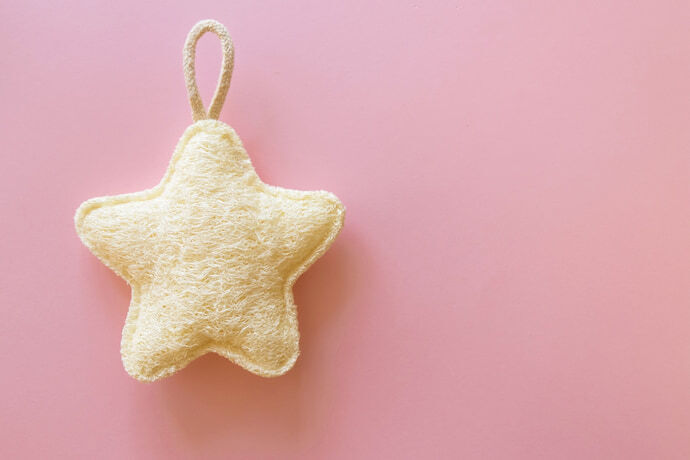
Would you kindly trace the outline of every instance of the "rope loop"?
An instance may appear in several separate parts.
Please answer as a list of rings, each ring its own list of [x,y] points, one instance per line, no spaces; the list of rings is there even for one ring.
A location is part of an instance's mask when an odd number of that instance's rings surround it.
[[[188,34],[183,51],[183,64],[185,80],[190,104],[192,109],[192,116],[194,121],[209,119],[218,119],[228,91],[232,75],[234,60],[234,46],[226,28],[220,23],[214,20],[204,20],[197,23]],[[210,31],[217,35],[221,41],[223,56],[221,68],[217,87],[211,101],[208,113],[203,104],[196,81],[195,66],[196,44],[203,34]]]

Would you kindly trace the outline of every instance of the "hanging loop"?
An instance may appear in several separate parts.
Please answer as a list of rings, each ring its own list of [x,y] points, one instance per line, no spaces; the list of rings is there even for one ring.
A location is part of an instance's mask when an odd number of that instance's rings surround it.
[[[204,119],[218,119],[227,94],[231,79],[234,61],[234,47],[226,28],[220,23],[214,20],[204,20],[197,23],[188,34],[183,51],[183,63],[185,80],[190,104],[192,109],[192,117],[195,122]],[[217,87],[213,96],[208,112],[203,105],[196,82],[195,69],[195,54],[196,45],[201,36],[210,30],[218,36],[222,45],[223,58]]]

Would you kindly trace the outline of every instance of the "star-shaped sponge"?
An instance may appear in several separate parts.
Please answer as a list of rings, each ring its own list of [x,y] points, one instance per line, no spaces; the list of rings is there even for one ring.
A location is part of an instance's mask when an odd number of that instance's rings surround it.
[[[121,349],[124,366],[134,378],[149,381],[169,375],[208,351],[213,351],[260,375],[267,376],[281,375],[292,367],[299,353],[296,311],[292,294],[293,282],[330,246],[342,227],[345,209],[333,194],[321,191],[309,192],[289,190],[264,184],[256,174],[238,136],[227,124],[214,120],[202,120],[190,126],[182,137],[162,182],[153,189],[137,193],[91,199],[82,204],[75,215],[76,229],[83,242],[93,253],[131,285],[132,298],[123,333]]]
[[[171,374],[207,352],[218,353],[250,371],[263,376],[279,376],[292,367],[299,353],[299,335],[292,287],[297,278],[328,249],[343,225],[344,207],[333,194],[322,191],[295,191],[267,185],[259,179],[239,138],[230,126],[214,119],[201,119],[183,133],[162,182],[152,189],[130,194],[90,199],[80,206],[75,216],[76,229],[84,244],[102,261],[131,285],[132,297],[121,343],[122,360],[128,373],[139,380],[152,381]]]

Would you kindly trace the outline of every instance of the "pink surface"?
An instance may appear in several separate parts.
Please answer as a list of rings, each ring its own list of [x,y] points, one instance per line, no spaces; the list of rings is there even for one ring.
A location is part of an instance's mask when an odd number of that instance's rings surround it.
[[[468,2],[187,2],[174,6],[135,1],[31,2],[0,2],[0,131],[1,299],[0,458],[518,458],[685,459],[690,457],[690,5],[688,1]],[[186,34],[196,21],[212,16],[227,25],[236,43],[236,71],[222,118],[240,133],[260,175],[269,183],[300,189],[329,189],[349,208],[345,228],[329,253],[302,277],[295,289],[302,335],[302,357],[288,375],[268,381],[213,355],[206,356],[173,377],[148,386],[135,381],[121,368],[119,343],[130,294],[128,287],[80,244],[73,227],[73,210],[88,197],[148,189],[160,180],[179,137],[191,121],[182,75],[181,51]],[[198,69],[206,102],[216,82],[220,45],[207,34],[200,42]]]

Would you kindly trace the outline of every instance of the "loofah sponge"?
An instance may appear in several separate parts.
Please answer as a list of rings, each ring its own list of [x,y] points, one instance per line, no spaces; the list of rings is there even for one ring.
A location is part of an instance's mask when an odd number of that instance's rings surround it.
[[[202,21],[191,30],[185,48],[185,74],[195,123],[184,132],[161,183],[148,191],[90,199],[81,205],[75,215],[76,230],[85,245],[109,267],[128,282],[132,290],[131,302],[123,332],[121,350],[124,367],[131,376],[143,381],[151,381],[170,375],[207,352],[215,352],[256,374],[268,377],[281,375],[292,367],[299,353],[299,335],[292,287],[297,278],[328,249],[343,225],[345,208],[333,194],[323,191],[297,191],[266,185],[259,179],[239,138],[231,127],[217,120],[228,88],[233,62],[232,44],[225,28],[215,21]],[[208,114],[201,103],[194,77],[194,48],[199,37],[208,30],[215,33],[222,39],[224,55],[220,81]]]

